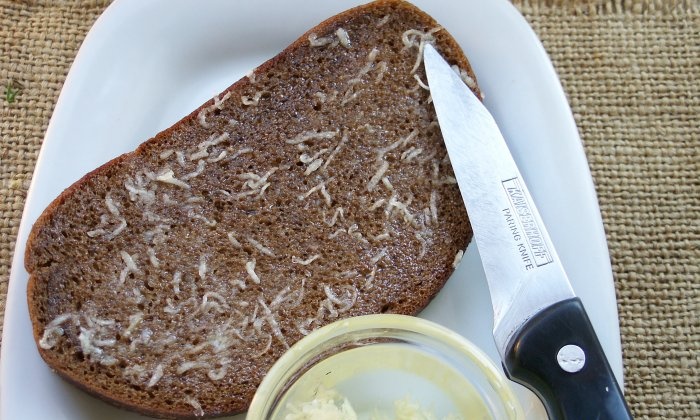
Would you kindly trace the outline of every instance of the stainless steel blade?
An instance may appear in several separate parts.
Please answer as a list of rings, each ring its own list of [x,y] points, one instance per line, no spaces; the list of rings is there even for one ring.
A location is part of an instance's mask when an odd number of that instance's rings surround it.
[[[465,204],[488,283],[494,312],[494,337],[502,357],[510,338],[522,324],[542,309],[555,303],[575,296],[545,227],[497,124],[486,108],[430,44],[424,49],[424,60],[428,83],[447,150]]]

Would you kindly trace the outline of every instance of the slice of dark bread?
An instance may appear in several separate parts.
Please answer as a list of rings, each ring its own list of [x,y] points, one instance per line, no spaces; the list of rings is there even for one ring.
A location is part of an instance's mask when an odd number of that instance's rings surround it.
[[[260,381],[278,357],[308,332],[340,318],[382,312],[414,314],[424,308],[453,272],[453,265],[471,238],[471,230],[440,134],[420,58],[424,42],[433,43],[476,92],[471,68],[456,42],[434,20],[407,2],[393,0],[370,3],[335,16],[316,26],[275,57],[182,120],[140,146],[92,171],[61,194],[38,219],[28,240],[25,264],[30,275],[28,297],[34,336],[43,360],[60,375],[81,388],[114,404],[152,416],[167,418],[218,416],[245,411]]]

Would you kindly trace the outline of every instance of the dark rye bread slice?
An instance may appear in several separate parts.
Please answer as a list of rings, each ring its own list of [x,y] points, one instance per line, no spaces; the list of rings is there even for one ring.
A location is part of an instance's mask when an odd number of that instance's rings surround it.
[[[419,55],[425,42],[432,42],[476,91],[469,64],[455,41],[433,19],[406,2],[380,1],[344,12],[314,27],[284,51],[168,129],[142,144],[136,151],[121,156],[91,172],[61,194],[34,224],[24,262],[30,275],[28,297],[34,336],[43,360],[60,375],[77,386],[116,405],[156,417],[183,418],[223,415],[245,411],[262,377],[284,351],[310,331],[340,318],[380,312],[415,314],[440,290],[472,235],[436,120]]]

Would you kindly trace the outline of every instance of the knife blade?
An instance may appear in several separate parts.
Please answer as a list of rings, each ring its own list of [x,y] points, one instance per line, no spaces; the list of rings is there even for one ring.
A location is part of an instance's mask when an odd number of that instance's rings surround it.
[[[429,87],[443,137],[458,185],[465,204],[488,283],[494,314],[494,339],[503,363],[504,370],[509,378],[530,388],[542,401],[551,419],[632,419],[631,414],[581,301],[575,294],[528,189],[501,133],[491,114],[431,44],[425,46],[424,63]]]

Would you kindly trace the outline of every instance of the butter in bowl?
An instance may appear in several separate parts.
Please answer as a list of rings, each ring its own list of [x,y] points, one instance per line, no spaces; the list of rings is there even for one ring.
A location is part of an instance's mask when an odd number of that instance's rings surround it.
[[[524,418],[524,414],[504,375],[480,349],[456,333],[427,320],[403,315],[384,314],[362,316],[338,321],[313,332],[289,349],[274,365],[258,388],[247,415],[248,420],[358,419],[363,420],[421,420],[490,419],[519,420]]]

